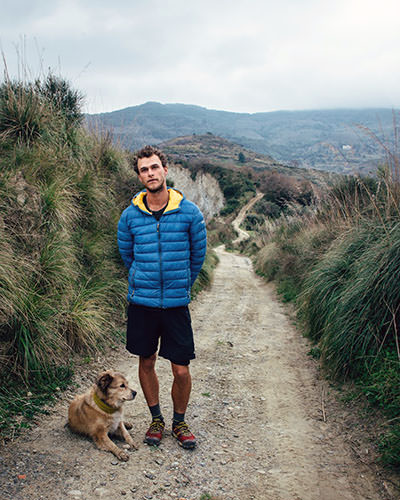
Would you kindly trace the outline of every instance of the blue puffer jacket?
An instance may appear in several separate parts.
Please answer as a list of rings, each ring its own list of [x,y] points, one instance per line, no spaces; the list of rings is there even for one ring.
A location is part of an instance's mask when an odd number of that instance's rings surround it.
[[[204,219],[198,207],[193,203],[185,199],[182,193],[174,189],[168,188],[169,194],[169,202],[159,222],[144,205],[145,190],[139,193],[133,198],[129,207],[122,213],[118,226],[118,244],[121,256],[126,266],[129,270],[128,281],[129,285],[128,294],[128,301],[135,304],[161,308],[168,308],[187,305],[190,301],[190,290],[202,266],[206,252],[206,232]]]

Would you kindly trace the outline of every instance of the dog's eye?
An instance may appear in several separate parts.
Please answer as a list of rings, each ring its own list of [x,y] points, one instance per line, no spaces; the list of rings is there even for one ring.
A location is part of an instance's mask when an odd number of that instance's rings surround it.
[[[120,386],[121,388],[125,388],[125,384],[123,382]]]

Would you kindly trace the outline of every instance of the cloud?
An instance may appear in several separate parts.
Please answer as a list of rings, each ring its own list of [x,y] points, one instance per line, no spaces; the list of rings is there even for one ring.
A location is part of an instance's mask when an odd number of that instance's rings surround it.
[[[39,0],[35,2],[6,3],[5,13],[0,20],[1,43],[11,69],[16,72],[14,44],[25,37],[23,58],[32,68],[32,74],[53,67],[87,95],[89,111],[108,111],[152,100],[192,103],[218,109],[253,112],[280,109],[297,109],[346,106],[400,106],[400,33],[397,27],[398,7],[394,0],[383,0],[378,4],[371,0],[336,0],[332,2],[317,0],[251,0],[240,2],[203,0],[199,2],[148,0],[121,0],[114,5],[102,0],[73,1],[67,2]]]

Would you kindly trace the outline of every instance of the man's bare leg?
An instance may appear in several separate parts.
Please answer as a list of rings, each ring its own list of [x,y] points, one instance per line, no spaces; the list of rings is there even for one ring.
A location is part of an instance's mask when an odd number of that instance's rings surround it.
[[[171,363],[174,379],[171,392],[174,407],[174,411],[172,435],[176,438],[181,446],[187,449],[193,449],[196,445],[196,438],[190,431],[184,420],[185,413],[187,408],[191,391],[191,377],[189,369],[189,366],[178,365]]]
[[[141,386],[152,416],[152,422],[145,436],[145,442],[150,445],[159,445],[161,441],[164,429],[164,422],[159,405],[159,381],[155,370],[156,356],[155,354],[147,358],[140,357],[139,362],[139,378]]]
[[[156,354],[154,354],[147,358],[140,356],[139,361],[139,378],[142,389],[146,400],[149,407],[153,406],[159,403],[159,383],[157,375],[155,369],[156,358]]]
[[[191,377],[190,373],[189,366],[177,365],[171,362],[172,371],[174,378],[171,393],[172,399],[173,401],[174,411],[178,413],[184,414],[186,410],[188,404],[191,391]]]

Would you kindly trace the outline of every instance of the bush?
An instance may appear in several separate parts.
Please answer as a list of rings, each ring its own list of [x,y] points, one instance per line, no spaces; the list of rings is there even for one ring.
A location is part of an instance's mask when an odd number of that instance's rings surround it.
[[[400,303],[400,223],[395,223],[387,233],[382,226],[366,224],[347,233],[340,240],[313,269],[304,285],[302,312],[311,338],[319,341],[325,366],[337,375],[347,375],[358,376],[371,365],[380,349],[397,341],[397,321],[396,312]]]
[[[117,324],[124,315],[125,273],[118,257],[115,238],[117,221],[122,210],[129,202],[130,196],[139,186],[134,173],[129,168],[124,154],[113,146],[110,135],[96,136],[87,134],[80,126],[82,115],[80,111],[81,97],[63,80],[50,75],[44,82],[26,83],[13,83],[6,81],[0,88],[0,167],[0,234],[2,241],[0,252],[0,377],[9,374],[28,382],[33,372],[39,374],[63,365],[73,351],[94,352],[113,336]],[[67,129],[76,138],[74,143],[67,140]]]
[[[0,86],[0,140],[29,144],[41,138],[51,141],[53,137],[58,137],[59,133],[59,128],[62,124],[61,119],[57,115],[47,100],[42,98],[31,84],[25,84],[18,82],[13,82],[7,81]]]

